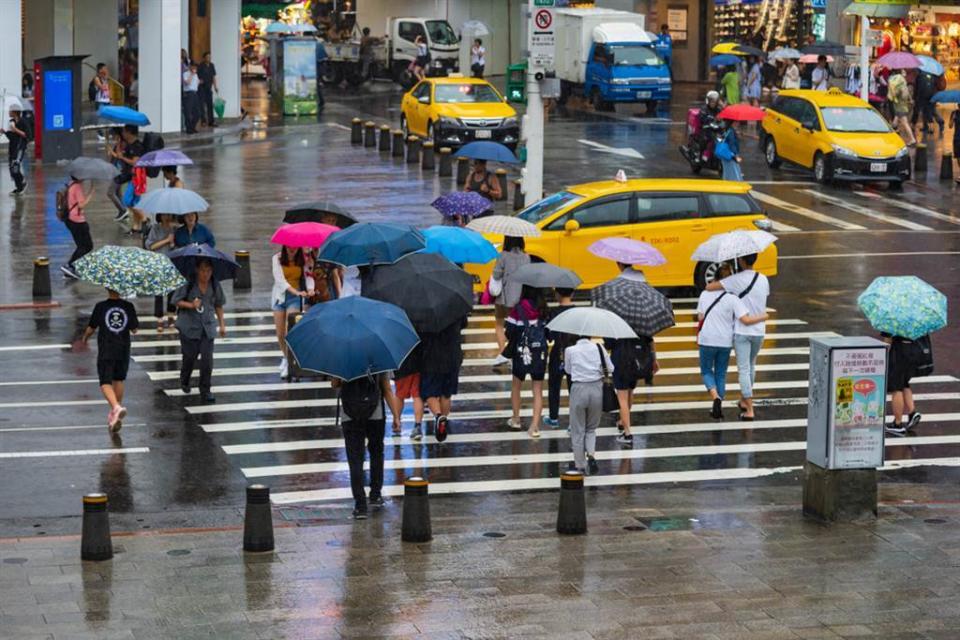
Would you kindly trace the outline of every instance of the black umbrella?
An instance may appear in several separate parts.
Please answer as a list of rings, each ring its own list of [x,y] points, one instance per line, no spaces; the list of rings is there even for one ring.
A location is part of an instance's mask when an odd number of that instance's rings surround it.
[[[845,53],[845,45],[832,41],[822,40],[806,46],[800,51],[804,54],[822,55],[835,56],[843,56]]]
[[[764,56],[765,52],[758,48],[747,45],[737,44],[735,53],[748,55],[759,56]]]
[[[537,288],[564,288],[575,289],[582,284],[582,279],[573,271],[544,262],[542,263],[531,263],[520,267],[511,275],[511,279],[522,284]]]
[[[394,304],[403,309],[419,333],[439,332],[470,313],[473,305],[472,277],[439,254],[416,253],[405,257],[394,264],[374,267],[362,280],[361,289],[364,297]]]
[[[651,337],[661,331],[674,325],[675,321],[670,300],[660,292],[643,282],[617,277],[591,290],[591,299],[596,307],[614,312],[629,324],[638,335]]]
[[[331,201],[317,201],[298,205],[286,211],[283,222],[287,223],[310,222],[333,224],[341,228],[345,228],[358,222],[356,217]],[[331,221],[328,216],[334,216],[337,220]]]
[[[213,266],[213,278],[219,281],[235,278],[240,267],[231,257],[205,244],[192,244],[173,251],[167,255],[184,277],[192,279],[195,273],[197,261],[202,258],[210,260]]]

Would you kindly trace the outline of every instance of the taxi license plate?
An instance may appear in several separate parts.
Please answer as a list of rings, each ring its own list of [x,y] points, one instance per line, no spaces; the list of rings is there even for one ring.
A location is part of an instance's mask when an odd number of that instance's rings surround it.
[[[640,99],[646,99],[651,98],[653,92],[649,91],[638,91],[637,94],[637,98]]]
[[[870,163],[870,171],[873,173],[885,173],[887,169],[887,163]]]
[[[475,133],[475,139],[490,139],[492,136],[492,132],[489,130],[477,130]]]

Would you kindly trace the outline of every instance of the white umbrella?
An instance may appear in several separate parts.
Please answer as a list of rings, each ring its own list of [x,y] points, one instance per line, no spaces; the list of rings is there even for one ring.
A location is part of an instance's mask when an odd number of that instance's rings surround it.
[[[4,116],[12,110],[21,111],[33,111],[33,106],[29,101],[19,96],[11,94],[5,94],[0,97],[0,111]]]
[[[520,218],[501,215],[493,215],[475,219],[468,224],[466,228],[482,233],[495,234],[514,237],[538,237],[542,234],[535,225]]]
[[[695,261],[712,262],[723,262],[743,256],[760,253],[776,241],[777,237],[767,232],[759,230],[746,231],[742,229],[713,236],[697,247],[690,259]]]
[[[802,53],[796,49],[787,47],[782,47],[773,51],[768,57],[773,60],[780,59],[798,59],[802,57]]]
[[[466,20],[461,27],[461,31],[465,38],[469,36],[475,37],[486,36],[490,34],[490,30],[486,24],[479,20]]]
[[[151,215],[163,213],[167,214],[182,215],[188,213],[206,211],[209,207],[208,203],[198,194],[190,190],[179,188],[159,188],[146,193],[138,204],[137,208]]]
[[[113,165],[100,158],[86,157],[81,156],[74,159],[65,167],[65,173],[79,180],[108,180],[112,179],[119,174],[119,169]]]
[[[561,313],[548,323],[547,328],[552,331],[580,336],[619,339],[637,338],[637,334],[622,318],[610,311],[594,307],[574,307]]]

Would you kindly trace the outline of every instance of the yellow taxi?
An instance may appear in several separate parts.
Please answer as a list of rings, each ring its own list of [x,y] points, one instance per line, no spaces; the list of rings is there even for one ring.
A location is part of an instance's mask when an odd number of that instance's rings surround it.
[[[618,236],[644,241],[658,248],[667,259],[667,263],[657,267],[644,267],[643,271],[651,285],[659,287],[692,286],[702,289],[713,280],[717,264],[692,262],[691,257],[696,247],[713,235],[734,230],[770,229],[772,225],[750,193],[751,185],[741,182],[694,179],[636,179],[624,181],[602,181],[571,186],[536,203],[516,215],[541,229],[541,236],[526,239],[526,250],[534,260],[552,263],[575,271],[583,281],[582,288],[593,288],[617,275],[616,263],[595,256],[586,249],[599,239]],[[772,245],[757,258],[756,270],[771,276],[777,274],[777,249]],[[470,265],[468,269],[475,277],[475,282],[481,287],[488,281],[494,262],[484,265]],[[493,243],[502,242],[501,236],[486,235]]]
[[[483,79],[463,77],[456,74],[446,77],[428,78],[418,83],[403,96],[401,107],[401,127],[407,135],[413,134],[425,138],[432,139],[437,149],[443,146],[454,148],[476,140],[484,140],[502,143],[514,151],[519,141],[519,121],[516,112],[490,83]]]
[[[907,146],[882,115],[868,103],[832,87],[829,91],[799,90],[782,90],[767,111],[762,122],[761,144],[768,166],[776,169],[784,161],[812,170],[816,179],[823,184],[837,180],[865,182],[885,181],[895,188],[910,177],[910,160]]]

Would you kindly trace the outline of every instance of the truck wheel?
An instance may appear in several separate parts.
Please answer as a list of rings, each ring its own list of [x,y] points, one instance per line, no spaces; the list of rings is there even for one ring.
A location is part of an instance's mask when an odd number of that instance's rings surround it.
[[[362,65],[359,63],[350,63],[346,65],[344,76],[346,81],[350,86],[355,87],[362,85],[366,79],[362,73]]]
[[[594,88],[591,94],[591,100],[595,111],[600,112],[612,110],[609,102],[603,99],[601,92],[598,88]]]
[[[647,100],[646,103],[647,115],[652,117],[656,116],[657,110],[657,106],[658,102],[655,100]]]
[[[694,277],[694,285],[698,293],[703,291],[707,285],[713,282],[717,279],[717,275],[720,265],[719,263],[698,262],[695,268]]]
[[[324,84],[329,85],[339,85],[343,78],[343,72],[340,66],[332,62],[326,61],[322,61],[320,68],[320,77]]]
[[[572,90],[571,83],[561,80],[560,85],[560,94],[556,104],[565,105],[571,94]]]

